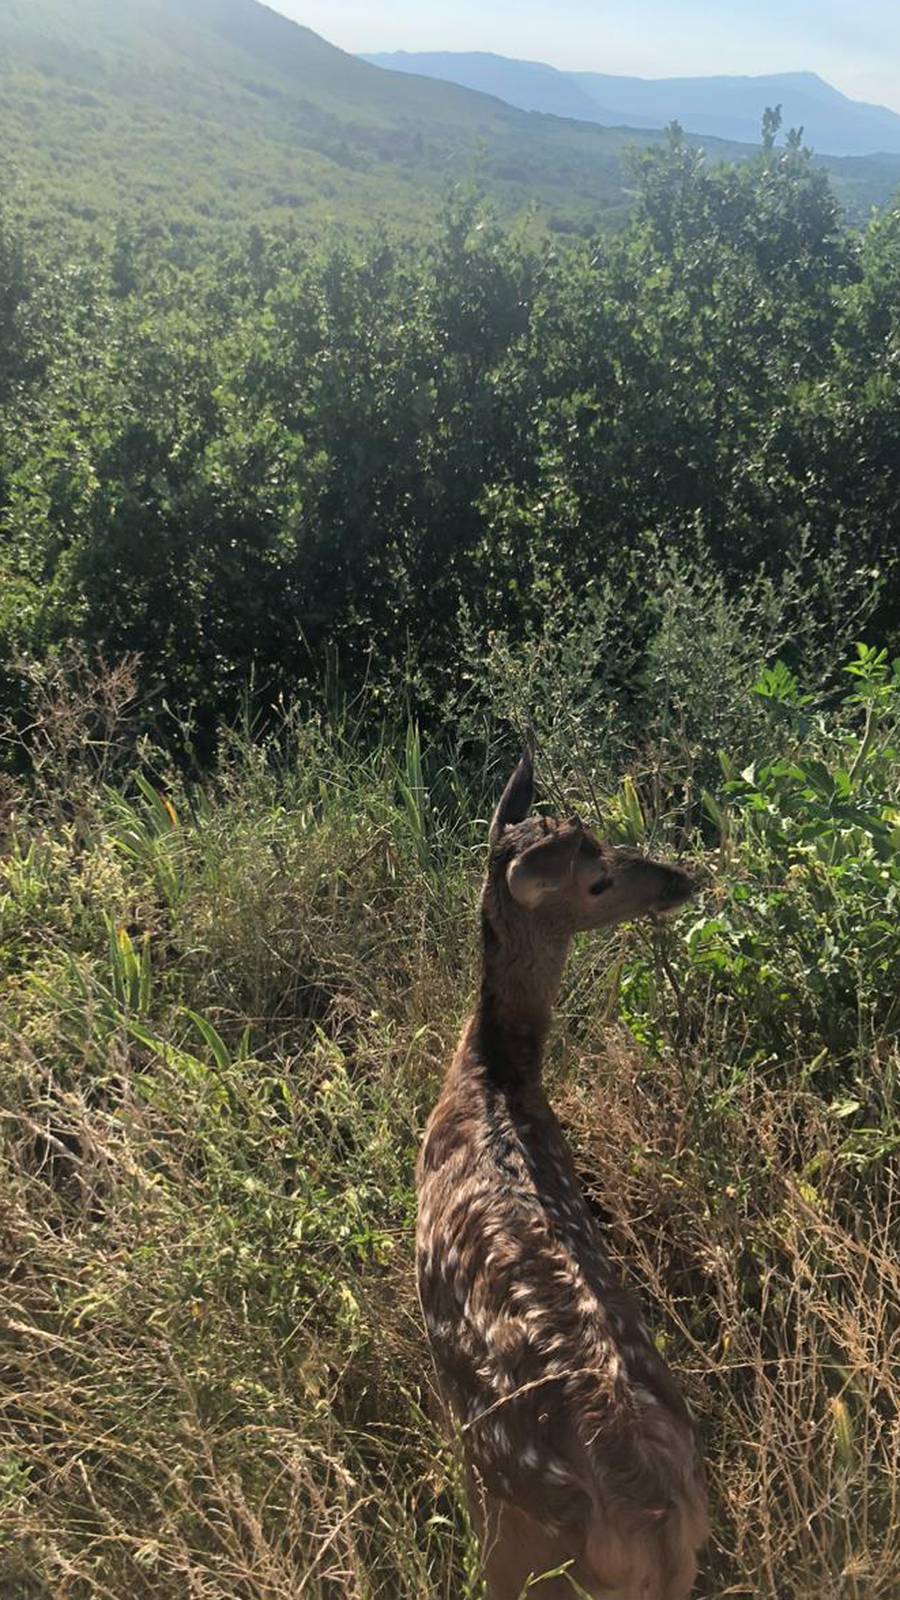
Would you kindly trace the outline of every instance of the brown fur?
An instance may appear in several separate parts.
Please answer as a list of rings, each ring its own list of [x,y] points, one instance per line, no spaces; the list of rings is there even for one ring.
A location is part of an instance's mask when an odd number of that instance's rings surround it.
[[[542,1088],[541,1061],[553,1006],[573,932],[683,902],[693,886],[679,869],[601,844],[575,818],[562,824],[530,816],[531,772],[527,759],[513,776],[492,823],[490,861],[482,900],[484,951],[481,990],[428,1125],[417,1171],[419,1202],[417,1260],[420,1297],[442,1392],[461,1431],[491,1600],[516,1600],[530,1578],[565,1566],[567,1572],[535,1586],[549,1600],[582,1590],[608,1600],[687,1600],[707,1530],[705,1496],[692,1425],[680,1392],[608,1260],[600,1231],[581,1193],[565,1139]]]

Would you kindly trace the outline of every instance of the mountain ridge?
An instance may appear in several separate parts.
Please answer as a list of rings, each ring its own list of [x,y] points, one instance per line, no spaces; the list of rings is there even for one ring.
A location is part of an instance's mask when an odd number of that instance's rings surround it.
[[[490,52],[400,52],[372,53],[361,58],[384,69],[453,82],[497,96],[518,108],[639,129],[659,128],[677,119],[688,133],[746,143],[757,143],[763,110],[780,101],[786,127],[803,126],[806,137],[819,154],[831,156],[867,156],[900,155],[900,115],[889,108],[851,99],[816,73],[805,71],[755,75],[718,75],[703,77],[646,78],[559,69],[542,62],[524,61]]]

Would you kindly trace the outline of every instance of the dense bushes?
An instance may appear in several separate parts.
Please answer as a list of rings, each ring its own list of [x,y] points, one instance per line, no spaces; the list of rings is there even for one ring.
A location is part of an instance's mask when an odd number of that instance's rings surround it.
[[[661,550],[688,553],[736,590],[761,568],[775,579],[806,564],[808,615],[878,589],[882,637],[900,624],[891,572],[897,544],[900,257],[896,214],[877,220],[863,240],[842,229],[826,180],[793,141],[742,167],[712,169],[674,133],[668,148],[640,158],[636,214],[620,239],[545,248],[502,233],[472,200],[453,203],[439,232],[418,244],[374,243],[367,253],[324,253],[255,231],[243,251],[224,246],[197,270],[179,267],[160,230],[124,233],[89,262],[55,264],[46,248],[23,264],[8,220],[1,270],[14,278],[6,346],[0,457],[3,574],[13,596],[1,619],[5,662],[75,637],[114,656],[138,650],[148,705],[196,706],[209,717],[235,706],[251,671],[265,691],[292,690],[336,654],[345,683],[410,678],[438,693],[456,671],[461,607],[480,634],[502,627],[514,643],[563,588],[610,583],[623,597],[619,630],[640,657],[650,624],[644,603]],[[24,318],[17,309],[22,281],[40,307]]]

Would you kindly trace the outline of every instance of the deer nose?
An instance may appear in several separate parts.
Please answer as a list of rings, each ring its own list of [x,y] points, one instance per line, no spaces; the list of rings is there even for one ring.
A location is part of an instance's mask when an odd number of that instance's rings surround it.
[[[690,898],[696,891],[698,886],[693,878],[686,872],[679,868],[666,868],[663,886],[663,903],[668,906],[675,906],[681,904]]]

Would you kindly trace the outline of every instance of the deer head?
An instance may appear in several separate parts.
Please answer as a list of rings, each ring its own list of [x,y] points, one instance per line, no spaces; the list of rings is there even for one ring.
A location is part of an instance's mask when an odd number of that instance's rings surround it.
[[[568,933],[611,926],[646,914],[673,911],[694,893],[695,883],[681,868],[646,857],[636,850],[601,843],[577,816],[561,822],[530,815],[533,797],[533,766],[529,753],[523,756],[501,798],[490,828],[490,858],[484,908],[489,915],[492,904],[504,922],[513,912],[526,913],[555,930]]]

